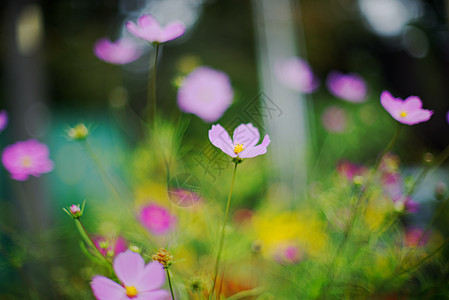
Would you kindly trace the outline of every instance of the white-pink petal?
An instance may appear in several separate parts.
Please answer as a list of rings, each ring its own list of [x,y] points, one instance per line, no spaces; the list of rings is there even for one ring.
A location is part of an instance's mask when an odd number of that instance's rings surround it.
[[[115,272],[120,281],[126,286],[135,286],[140,278],[141,275],[144,270],[145,264],[144,260],[139,254],[129,250],[126,251],[117,255],[114,261],[113,266]]]
[[[246,124],[242,124],[240,125],[234,130],[233,135],[233,141],[234,145],[241,144],[243,144],[243,147],[246,148],[252,147],[258,143],[260,139],[260,135],[259,130],[250,123]]]
[[[101,276],[96,276],[92,278],[91,287],[95,296],[97,300],[126,300],[127,298],[125,288],[113,281],[108,278]]]

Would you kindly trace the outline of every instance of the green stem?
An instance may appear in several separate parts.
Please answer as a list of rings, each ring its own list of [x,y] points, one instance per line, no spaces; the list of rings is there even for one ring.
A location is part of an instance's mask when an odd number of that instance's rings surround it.
[[[172,298],[172,300],[175,300],[174,294],[171,281],[171,277],[169,273],[169,269],[167,268],[165,268],[168,280],[170,290]]]
[[[220,238],[218,251],[215,264],[215,272],[212,289],[210,295],[209,299],[212,299],[212,296],[214,292],[219,269],[219,265],[223,246],[224,242],[225,233],[225,229],[227,222],[229,213],[232,194],[236,176],[236,172],[238,164],[239,163],[235,163],[235,164],[232,181],[231,183],[229,195],[227,201],[224,220],[221,232],[221,236]]]
[[[75,224],[80,234],[85,242],[92,248],[96,250],[97,256],[102,258],[110,267],[111,263],[111,262],[107,260],[96,246],[92,238],[85,227],[84,226],[80,219],[73,219],[75,220]]]
[[[153,72],[152,76],[149,76],[149,81],[150,79],[149,86],[151,87],[148,92],[148,99],[147,108],[149,120],[150,122],[152,121],[154,126],[156,123],[156,101],[157,95],[156,91],[157,87],[157,66],[159,53],[159,49],[160,45],[156,43],[156,51],[154,61]]]

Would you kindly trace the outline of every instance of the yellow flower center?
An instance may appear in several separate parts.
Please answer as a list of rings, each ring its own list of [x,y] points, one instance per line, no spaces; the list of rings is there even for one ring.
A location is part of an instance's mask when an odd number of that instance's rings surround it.
[[[31,157],[27,156],[23,156],[22,159],[22,166],[25,167],[30,167],[32,165],[32,161]]]
[[[136,297],[138,293],[137,289],[133,286],[128,286],[130,287],[125,287],[126,291],[126,295],[131,298]]]
[[[238,145],[234,146],[234,152],[235,154],[239,154],[241,152],[245,149],[243,146],[243,144],[236,144]]]
[[[403,118],[407,116],[407,112],[405,111],[401,111],[400,116],[401,117]]]

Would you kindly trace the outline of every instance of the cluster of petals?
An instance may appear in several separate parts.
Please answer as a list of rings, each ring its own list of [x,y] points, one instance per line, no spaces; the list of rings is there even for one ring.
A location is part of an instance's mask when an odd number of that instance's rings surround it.
[[[169,299],[169,293],[165,290],[159,289],[165,283],[165,273],[162,265],[158,262],[153,261],[146,265],[142,257],[138,254],[130,250],[125,252],[118,254],[114,260],[113,266],[115,274],[122,284],[121,285],[114,281],[103,276],[96,276],[92,278],[91,287],[97,300],[126,300],[130,299],[139,300],[164,300]]]
[[[20,141],[6,147],[2,154],[2,162],[4,166],[10,174],[12,179],[23,181],[27,180],[30,175],[37,177],[44,173],[47,173],[53,170],[54,164],[49,158],[49,150],[46,144],[41,143],[34,139],[24,141]]]
[[[302,59],[298,57],[291,57],[277,63],[275,67],[275,73],[277,78],[282,84],[291,89],[304,93],[312,93],[317,89],[319,85],[319,81],[317,77],[316,77],[308,63]]]
[[[359,75],[355,73],[344,74],[337,71],[331,71],[327,77],[326,81],[326,85],[328,89],[332,94],[338,98],[351,102],[358,103],[366,101],[367,88],[366,84],[363,78]]]
[[[131,21],[127,22],[126,26],[129,32],[138,37],[151,43],[164,43],[177,38],[184,34],[186,29],[184,24],[178,21],[171,22],[164,27],[162,27],[156,19],[152,15],[145,14],[138,18],[137,24]]]
[[[209,131],[209,138],[212,144],[220,149],[228,155],[234,158],[238,157],[241,158],[252,158],[266,153],[267,147],[271,141],[268,135],[265,135],[260,145],[256,145],[260,139],[260,135],[259,130],[250,123],[246,124],[241,124],[234,130],[232,140],[228,133],[220,124],[212,125],[212,127]]]
[[[383,91],[380,98],[381,103],[384,108],[393,118],[401,123],[408,125],[412,125],[423,122],[428,121],[434,112],[426,109],[422,109],[422,103],[420,98],[416,96],[411,96],[402,101],[402,99],[393,97],[389,91]]]
[[[115,42],[111,42],[110,40],[105,38],[101,38],[95,43],[94,48],[94,52],[97,57],[102,60],[109,63],[114,64],[126,64],[134,61],[140,57],[142,53],[140,49],[130,40],[125,38],[120,39]]]
[[[141,208],[139,216],[140,221],[145,228],[152,233],[156,235],[162,235],[168,233],[172,229],[173,229],[177,222],[177,218],[168,211],[168,209],[155,203],[151,203]]]
[[[234,95],[229,77],[223,72],[202,66],[195,69],[184,79],[178,91],[177,99],[179,108],[184,112],[194,114],[207,122],[215,122],[222,116],[232,103],[233,97]]]

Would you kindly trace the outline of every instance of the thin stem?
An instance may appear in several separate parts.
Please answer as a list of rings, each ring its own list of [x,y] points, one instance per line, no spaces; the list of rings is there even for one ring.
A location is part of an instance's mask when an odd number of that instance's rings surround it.
[[[232,194],[236,176],[236,172],[238,164],[239,163],[235,163],[235,164],[232,181],[231,183],[230,190],[226,206],[225,215],[221,232],[221,234],[218,251],[215,264],[215,272],[213,284],[209,299],[212,299],[212,296],[214,292],[219,269],[219,265],[223,246],[224,243],[225,229],[227,222],[229,213]]]
[[[156,123],[156,101],[157,95],[156,91],[157,87],[157,66],[159,53],[159,49],[160,45],[156,43],[156,51],[155,55],[153,68],[153,72],[152,76],[149,76],[149,81],[150,79],[149,86],[151,87],[148,92],[148,99],[147,108],[149,120],[150,122],[153,121],[153,125],[157,124]]]
[[[172,286],[170,272],[169,274],[169,269],[167,268],[165,268],[168,280],[170,291],[171,292],[172,300],[175,300],[175,298]]]

